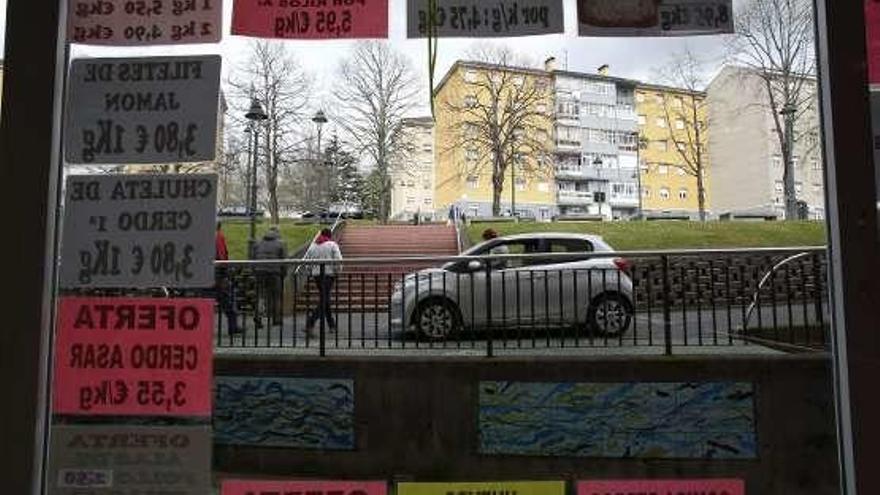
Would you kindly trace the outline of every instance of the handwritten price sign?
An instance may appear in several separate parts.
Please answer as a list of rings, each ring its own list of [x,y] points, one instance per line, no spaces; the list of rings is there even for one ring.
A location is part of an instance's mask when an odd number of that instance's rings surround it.
[[[209,299],[89,298],[68,297],[60,300],[55,371],[54,411],[59,414],[103,415],[211,416],[211,404],[213,301]]]
[[[369,38],[388,38],[388,0],[234,0],[232,24],[232,34],[265,38],[300,39]]]
[[[580,36],[683,36],[732,33],[734,29],[732,0],[578,0],[577,5]]]
[[[190,56],[186,57],[105,58],[76,59],[71,65],[67,106],[65,154],[68,163],[87,164],[113,163],[117,164],[174,163],[208,161],[215,159],[221,61],[219,56]]]
[[[222,0],[70,0],[68,10],[68,40],[73,43],[122,46],[203,43],[215,43],[220,41],[222,28]]]
[[[65,288],[104,287],[213,287],[215,249],[213,235],[215,216],[216,174],[198,174],[139,175],[69,176],[66,185],[65,220],[62,247],[61,284]]]
[[[407,13],[407,34],[409,38],[426,37],[433,26],[438,37],[508,37],[560,33],[564,32],[562,0],[500,0],[494,1],[472,0],[438,0],[436,9],[432,16],[428,0],[408,0]]]

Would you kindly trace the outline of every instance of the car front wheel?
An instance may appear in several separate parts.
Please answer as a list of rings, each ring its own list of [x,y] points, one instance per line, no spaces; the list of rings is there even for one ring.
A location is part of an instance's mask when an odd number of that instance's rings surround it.
[[[625,297],[615,293],[605,293],[595,298],[589,308],[587,316],[587,322],[589,330],[595,334],[607,336],[619,336],[627,330],[631,323],[633,317],[632,312],[631,305]]]
[[[448,301],[441,299],[430,299],[421,303],[416,312],[414,322],[419,333],[422,337],[433,340],[440,340],[447,339],[453,335],[458,329],[460,320],[458,311],[453,304]]]

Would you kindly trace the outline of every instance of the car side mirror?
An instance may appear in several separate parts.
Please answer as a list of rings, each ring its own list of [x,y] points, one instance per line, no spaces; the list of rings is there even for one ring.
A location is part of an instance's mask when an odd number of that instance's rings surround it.
[[[473,260],[469,261],[467,266],[469,271],[475,271],[479,270],[483,268],[483,263],[480,261],[476,260]]]

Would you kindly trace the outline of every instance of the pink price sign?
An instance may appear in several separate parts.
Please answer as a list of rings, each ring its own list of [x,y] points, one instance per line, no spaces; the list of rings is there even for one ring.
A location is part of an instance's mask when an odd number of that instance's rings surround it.
[[[68,41],[75,43],[101,45],[130,46],[202,43],[215,43],[221,40],[223,0],[69,0],[68,15]]]
[[[713,495],[745,495],[745,486],[743,480],[731,479],[688,479],[684,480],[620,480],[580,481],[577,485],[577,495],[669,495],[690,494]]]
[[[234,0],[231,34],[263,38],[304,39],[367,38],[388,38],[388,0]]]
[[[221,495],[344,495],[387,495],[387,484],[383,481],[279,481],[257,480],[223,480],[221,490]]]
[[[865,15],[868,65],[868,74],[869,84],[874,85],[880,85],[880,0],[865,0]]]
[[[109,298],[64,297],[60,302],[55,356],[53,409],[56,414],[97,415],[211,416],[213,301],[209,299]]]

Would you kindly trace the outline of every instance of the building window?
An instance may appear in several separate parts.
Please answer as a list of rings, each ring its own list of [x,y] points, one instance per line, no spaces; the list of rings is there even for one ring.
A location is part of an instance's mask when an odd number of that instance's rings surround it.
[[[817,171],[821,171],[822,169],[820,162],[817,158],[813,158],[812,160],[811,158],[811,166],[812,170]]]
[[[579,114],[579,106],[577,102],[571,101],[560,101],[557,106],[557,110],[560,117],[565,118],[576,118]]]
[[[784,186],[783,181],[776,181],[775,184],[775,188],[776,192],[781,192],[784,190]]]
[[[477,189],[479,185],[479,177],[475,175],[471,175],[467,177],[467,187],[470,189]]]
[[[473,108],[477,106],[478,105],[478,101],[476,96],[474,95],[466,95],[464,99],[464,105],[468,108]]]
[[[644,93],[638,92],[636,94],[636,101],[639,103],[643,103],[645,99],[645,97]]]
[[[688,191],[686,188],[683,188],[679,189],[678,194],[680,200],[686,200],[688,197]]]
[[[664,128],[666,127],[666,120],[662,117],[657,117],[655,120],[655,124],[657,127]]]
[[[682,176],[686,175],[686,171],[684,167],[682,166],[678,166],[674,168],[676,168],[676,171],[677,175]]]
[[[668,174],[668,166],[664,164],[658,164],[657,166],[657,170],[658,174],[664,175]]]
[[[408,180],[406,186],[412,188],[415,186],[415,181],[413,180]]]
[[[664,187],[661,187],[659,191],[659,197],[663,200],[668,200],[670,196],[670,192],[668,188]]]
[[[792,157],[792,167],[794,168],[798,168],[800,165],[800,158],[796,156]]]
[[[678,141],[676,143],[676,147],[678,151],[682,152],[686,151],[686,143]]]
[[[464,79],[466,82],[473,83],[477,81],[477,71],[475,70],[469,69],[464,72]]]
[[[416,198],[411,196],[406,197],[406,201],[407,205],[411,205],[415,204],[416,200]]]
[[[517,87],[522,87],[525,81],[524,77],[521,75],[517,75],[512,78],[512,80],[513,84]]]
[[[429,206],[433,203],[432,202],[431,198],[424,198],[423,200],[423,204],[427,206]]]
[[[428,182],[424,182],[423,185],[423,189],[425,190],[429,190],[431,188],[431,184]]]
[[[675,124],[675,128],[679,130],[683,130],[685,127],[684,120],[680,119],[676,119]]]
[[[797,194],[800,194],[802,192],[803,186],[802,188],[802,183],[798,182],[795,185],[795,190]]]
[[[639,115],[638,116],[638,124],[643,126],[646,125],[647,118],[646,115],[641,114]]]
[[[538,103],[536,106],[536,112],[540,114],[546,114],[547,110],[547,107],[545,103]]]
[[[649,187],[643,187],[642,192],[642,196],[645,198],[650,198],[651,196],[651,191]]]
[[[683,104],[683,101],[681,97],[675,97],[672,102],[672,106],[675,108],[682,108]]]
[[[773,155],[773,156],[771,160],[772,166],[775,168],[781,168],[782,166],[782,157],[779,155]]]
[[[479,153],[477,149],[475,148],[468,148],[466,151],[465,155],[467,160],[470,161],[477,161],[479,157]]]
[[[624,194],[625,189],[624,184],[623,184],[616,183],[612,184],[612,195],[614,196],[618,196]]]

